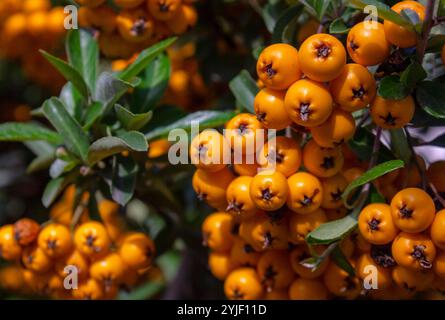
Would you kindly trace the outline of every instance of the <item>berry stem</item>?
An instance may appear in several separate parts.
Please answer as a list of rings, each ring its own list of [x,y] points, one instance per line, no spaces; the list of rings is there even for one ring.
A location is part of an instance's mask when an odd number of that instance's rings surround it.
[[[417,56],[419,63],[422,63],[424,57],[429,36],[434,23],[434,13],[436,2],[436,0],[428,0],[426,8],[425,20],[424,20],[422,28],[422,31],[417,44]]]

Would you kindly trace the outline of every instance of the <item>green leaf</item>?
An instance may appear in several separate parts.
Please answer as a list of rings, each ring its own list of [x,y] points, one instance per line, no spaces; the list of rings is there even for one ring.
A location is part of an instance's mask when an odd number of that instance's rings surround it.
[[[444,34],[440,34],[438,35],[434,35],[432,36],[428,39],[426,52],[430,53],[441,52],[442,49],[445,44],[445,36]]]
[[[72,118],[61,101],[57,98],[53,97],[45,101],[43,106],[43,110],[46,117],[56,129],[63,138],[64,143],[71,152],[81,158],[82,160],[86,160],[89,146],[89,138],[82,130],[82,129],[76,120]]]
[[[66,49],[68,60],[71,66],[76,69],[85,81],[91,92],[95,92],[95,84],[97,76],[99,57],[99,51],[97,43],[86,30],[72,30],[67,34]]]
[[[134,62],[119,74],[119,78],[125,81],[130,81],[134,77],[141,73],[153,60],[157,56],[161,53],[176,41],[177,37],[172,37],[165,40],[161,41],[154,45],[142,51],[139,55],[135,62]]]
[[[417,86],[416,95],[417,100],[422,109],[432,116],[436,118],[445,119],[445,109],[444,105],[445,99],[445,86],[439,82],[427,81],[423,81]]]
[[[88,131],[91,127],[103,114],[104,108],[102,103],[100,102],[94,102],[94,103],[90,105],[86,111],[85,116],[83,128],[83,130]]]
[[[383,78],[380,82],[378,90],[378,95],[385,99],[400,100],[404,98],[409,95],[409,90],[401,81],[400,77],[395,75],[390,75],[392,76],[387,76]]]
[[[401,160],[392,160],[380,164],[376,166],[369,170],[359,177],[350,183],[343,193],[342,196],[343,201],[347,207],[347,201],[348,197],[351,193],[353,191],[357,188],[362,186],[390,172],[403,167],[405,163]]]
[[[252,55],[255,60],[259,60],[258,59],[261,53],[264,49],[266,47],[262,46],[257,46],[259,47],[254,48],[252,52]]]
[[[301,5],[294,5],[283,12],[278,19],[275,25],[272,35],[272,43],[279,43],[283,42],[284,37],[283,36],[285,32],[286,28],[294,19],[298,18],[298,17],[303,10],[303,6]]]
[[[136,184],[136,178],[138,170],[138,166],[131,158],[119,157],[115,163],[113,167],[113,173],[111,182],[110,187],[110,192],[113,200],[119,204],[124,206],[130,201],[133,196]]]
[[[159,127],[145,134],[145,137],[149,142],[155,140],[168,137],[171,130],[178,129],[183,129],[190,133],[191,129],[191,123],[194,122],[199,124],[199,129],[202,130],[208,128],[214,128],[223,125],[235,115],[235,112],[231,111],[200,111],[190,114],[185,117],[165,126]]]
[[[80,122],[82,115],[82,98],[80,94],[76,88],[75,88],[71,82],[67,82],[62,89],[60,93],[59,98],[65,106],[69,114],[75,119]]]
[[[247,70],[242,70],[231,82],[230,80],[229,86],[233,94],[237,100],[245,109],[251,113],[254,113],[254,100],[256,95],[259,91],[258,87],[256,83],[250,75]]]
[[[36,156],[49,155],[54,156],[56,148],[55,145],[54,145],[42,140],[39,140],[35,141],[25,141],[24,144],[27,148],[33,152]]]
[[[427,73],[426,72],[423,68],[421,64],[416,61],[412,61],[411,63],[404,71],[401,75],[400,80],[404,85],[406,87],[411,89],[415,87],[418,82],[422,81],[427,77]]]
[[[73,180],[75,176],[74,174],[69,174],[69,175],[50,180],[51,181],[47,184],[43,193],[42,200],[43,205],[47,208],[53,203],[62,192]]]
[[[403,9],[401,12],[401,16],[411,23],[410,24],[416,27],[421,25],[422,23],[422,21],[419,16],[416,12],[416,11],[409,9]]]
[[[349,275],[354,276],[355,274],[355,270],[350,263],[341,250],[340,244],[339,246],[338,244],[332,252],[331,256],[334,262],[342,269],[346,271]]]
[[[334,34],[345,34],[349,32],[350,28],[347,27],[342,18],[337,18],[330,24],[329,29],[329,33]]]
[[[75,168],[78,164],[78,162],[74,160],[69,162],[59,159],[57,159],[51,164],[49,172],[52,179],[53,178],[54,179],[59,177],[63,174]]]
[[[338,241],[344,238],[348,235],[355,229],[357,225],[357,221],[352,215],[348,215],[338,220],[331,221],[323,224],[308,234],[306,238],[307,243],[315,245],[326,244],[330,244],[334,242]]]
[[[171,72],[171,67],[170,60],[166,54],[160,54],[141,74],[141,82],[137,87],[132,95],[133,101],[130,108],[135,112],[142,113],[153,109],[162,97],[168,85]]]
[[[116,114],[118,119],[127,130],[138,130],[145,126],[152,118],[153,112],[151,111],[145,113],[139,114],[134,114],[129,110],[120,105],[116,104],[115,107]]]
[[[107,72],[103,72],[99,77],[96,84],[96,90],[94,96],[95,101],[101,102],[102,106],[101,114],[103,115],[114,106],[114,105],[128,90],[134,86],[133,84],[122,80],[118,78],[113,74]]]
[[[104,137],[92,143],[89,149],[88,154],[88,162],[91,166],[101,160],[113,155],[125,151],[145,152],[148,150],[148,146],[147,142],[142,133],[135,131],[130,131],[128,132],[124,132],[117,136]]]
[[[331,2],[331,0],[313,0],[309,2],[311,2],[316,13],[317,13],[317,17],[319,21],[322,21],[327,9],[329,6]]]
[[[381,19],[388,20],[406,28],[411,31],[415,31],[413,25],[405,18],[394,11],[386,4],[377,0],[351,0],[348,2],[356,7],[363,10],[366,6],[371,5],[377,8],[378,15]]]
[[[277,21],[281,13],[286,9],[286,5],[283,2],[279,1],[275,1],[274,3],[270,2],[266,3],[263,7],[262,12],[263,19],[265,23],[266,27],[270,33],[272,33],[276,24]]]
[[[26,173],[29,174],[33,173],[38,171],[45,170],[50,167],[55,158],[54,154],[47,154],[43,155],[40,155],[33,159],[26,169]]]
[[[0,141],[17,141],[21,142],[26,141],[34,141],[41,140],[49,142],[53,144],[59,144],[62,142],[62,138],[58,133],[44,127],[35,123],[17,123],[12,122],[0,124]]]
[[[407,138],[403,129],[393,129],[395,130],[390,130],[391,142],[391,149],[397,157],[398,158],[404,161],[404,163],[409,163],[412,157],[412,153],[408,143]]]
[[[373,133],[367,129],[363,127],[359,128],[358,127],[353,139],[349,140],[348,145],[353,151],[356,156],[363,161],[369,161],[372,155],[373,151],[373,144],[375,137]],[[379,161],[386,161],[393,160],[394,156],[391,151],[385,145],[381,145],[379,153]]]
[[[72,83],[83,97],[87,99],[89,95],[88,87],[84,80],[77,70],[64,61],[46,52],[47,51],[40,50],[41,54],[63,75],[66,80],[72,82]]]

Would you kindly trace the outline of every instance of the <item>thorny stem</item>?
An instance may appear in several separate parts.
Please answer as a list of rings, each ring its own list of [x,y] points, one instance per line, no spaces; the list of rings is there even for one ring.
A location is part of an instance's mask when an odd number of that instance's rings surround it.
[[[424,21],[421,34],[417,45],[417,56],[419,63],[422,63],[425,53],[429,35],[433,26],[434,11],[436,2],[436,0],[428,0],[426,8],[425,20]]]

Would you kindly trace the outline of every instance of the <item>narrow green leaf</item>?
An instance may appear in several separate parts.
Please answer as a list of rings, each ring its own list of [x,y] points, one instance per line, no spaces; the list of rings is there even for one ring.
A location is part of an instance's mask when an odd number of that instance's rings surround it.
[[[413,61],[402,73],[400,77],[400,81],[408,88],[414,88],[418,82],[422,81],[427,77],[427,73],[426,72],[423,68],[421,64],[416,61]]]
[[[137,164],[130,158],[121,157],[115,162],[115,166],[113,168],[113,176],[110,187],[110,192],[112,196],[112,199],[121,205],[124,206],[130,201],[133,196],[136,184],[136,178],[138,170]]]
[[[42,200],[43,205],[47,208],[53,203],[62,192],[73,180],[75,176],[74,174],[69,174],[69,175],[50,180],[50,181],[46,186],[46,187],[43,193]]]
[[[151,119],[153,115],[152,111],[140,114],[134,114],[129,110],[120,105],[116,104],[115,107],[116,114],[118,119],[127,130],[138,130],[145,126]]]
[[[82,118],[82,97],[77,89],[73,85],[71,82],[67,82],[63,87],[60,93],[59,98],[65,106],[69,114],[75,119],[80,122]]]
[[[70,65],[78,71],[85,81],[91,92],[95,92],[95,84],[97,76],[99,57],[99,51],[97,43],[87,31],[80,29],[70,30],[67,36],[66,49]]]
[[[63,138],[63,140],[69,150],[83,160],[86,160],[89,146],[89,138],[82,130],[82,129],[76,120],[72,118],[61,101],[57,98],[53,97],[45,101],[43,107],[44,114],[51,123]]]
[[[41,155],[34,158],[28,166],[25,173],[30,174],[39,171],[48,169],[54,160],[55,158],[54,153],[53,155],[49,154],[45,154],[47,155]]]
[[[287,26],[295,19],[298,18],[298,17],[303,10],[303,6],[298,4],[289,8],[282,13],[278,19],[275,25],[272,36],[272,42],[275,43],[279,43],[283,42],[283,35]]]
[[[115,136],[105,137],[101,138],[93,143],[90,147],[88,153],[88,162],[91,166],[99,161],[115,154],[120,153],[124,151],[144,152],[148,150],[148,145],[146,140],[143,134],[139,132],[135,131],[131,131],[122,133],[117,137]]]
[[[74,161],[66,161],[59,159],[55,159],[53,163],[51,164],[49,172],[52,179],[53,178],[54,179],[59,177],[63,174],[75,168],[78,164],[78,162],[73,160]]]
[[[392,76],[387,76],[383,78],[380,82],[378,89],[378,95],[385,99],[400,100],[404,98],[409,95],[410,91],[401,81],[400,77],[395,75],[390,75]]]
[[[346,271],[349,275],[354,276],[355,274],[355,270],[350,263],[342,251],[340,246],[338,245],[333,251],[331,255],[332,258],[335,263],[342,269]]]
[[[88,87],[82,77],[77,70],[64,61],[46,52],[47,51],[40,50],[41,54],[63,75],[66,80],[72,82],[72,83],[83,97],[87,99],[89,95]]]
[[[117,78],[113,73],[104,72],[100,74],[96,84],[96,90],[94,96],[95,101],[101,102],[102,106],[102,110],[100,111],[102,115],[112,108],[117,101],[131,88],[133,87],[133,84],[122,80]]]
[[[444,106],[445,98],[445,86],[439,82],[433,81],[423,81],[417,86],[416,95],[417,100],[422,109],[432,116],[436,118],[443,119],[445,118],[445,110]]]
[[[0,141],[17,141],[21,142],[26,141],[34,141],[41,140],[49,142],[53,144],[60,144],[62,140],[61,136],[57,132],[53,131],[35,123],[17,123],[12,122],[0,124]]]
[[[245,109],[251,113],[254,113],[254,101],[255,97],[259,90],[257,85],[247,70],[242,70],[231,82],[230,80],[229,86],[233,94],[237,100]]]
[[[125,81],[130,81],[134,77],[141,73],[149,64],[153,59],[174,43],[178,39],[175,37],[171,37],[160,42],[148,48],[141,52],[135,62],[134,62],[128,67],[119,74],[119,78]]]
[[[337,18],[330,24],[329,28],[329,32],[332,34],[345,34],[349,32],[350,28],[347,27],[342,18]]]
[[[360,9],[364,9],[366,6],[371,5],[376,7],[378,15],[381,19],[388,20],[406,28],[409,30],[414,31],[413,25],[405,18],[394,11],[386,4],[377,0],[350,0],[349,3]]]
[[[351,214],[343,218],[325,223],[321,225],[316,229],[311,232],[307,235],[306,240],[309,244],[317,245],[324,244],[330,244],[334,242],[338,241],[344,238],[348,235],[355,229],[357,225],[357,221]]]
[[[202,130],[208,128],[213,128],[218,127],[224,124],[234,116],[236,112],[230,111],[200,111],[193,113],[168,125],[159,127],[145,134],[145,137],[149,142],[155,140],[168,137],[170,131],[176,129],[183,129],[190,133],[192,121],[199,124],[199,129]]]
[[[398,158],[404,161],[404,163],[409,163],[412,157],[412,153],[408,143],[407,138],[403,130],[404,129],[393,129],[395,130],[390,130],[391,142],[391,149],[397,157]]]
[[[405,163],[401,160],[392,160],[380,164],[369,170],[359,177],[350,183],[343,193],[342,198],[345,204],[347,204],[347,200],[349,195],[357,188],[362,186],[390,172],[403,167]]]
[[[154,109],[157,103],[159,102],[168,86],[171,72],[171,66],[169,57],[165,54],[161,54],[140,74],[141,82],[137,87],[132,95],[133,103],[131,103],[131,110],[137,113],[143,113]]]
[[[83,128],[83,130],[88,131],[91,127],[103,114],[104,108],[103,103],[99,102],[94,102],[94,103],[90,105],[86,111]]]
[[[428,53],[441,52],[442,49],[445,44],[445,35],[443,34],[439,34],[437,35],[433,35],[428,39],[427,48],[426,50]]]
[[[286,9],[286,5],[283,2],[279,1],[275,1],[274,3],[270,2],[266,3],[263,7],[262,12],[263,19],[266,26],[266,27],[270,33],[272,33],[281,13]]]

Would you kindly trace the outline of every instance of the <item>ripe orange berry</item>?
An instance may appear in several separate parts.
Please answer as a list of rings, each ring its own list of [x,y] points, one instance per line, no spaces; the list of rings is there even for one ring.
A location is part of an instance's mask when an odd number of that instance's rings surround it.
[[[253,154],[262,146],[262,142],[266,139],[263,126],[254,115],[246,113],[241,113],[232,118],[226,125],[224,135],[231,148],[238,154]],[[263,139],[259,141],[257,135],[259,134],[263,134]]]
[[[417,42],[417,36],[415,31],[411,31],[406,28],[388,20],[384,20],[384,29],[386,36],[387,40],[394,45],[402,48],[406,48],[415,46]],[[417,14],[420,23],[424,20],[425,16],[425,7],[420,3],[416,1],[400,1],[390,8],[396,12],[400,14],[404,10],[410,10]]]
[[[289,296],[290,300],[326,300],[328,297],[328,292],[325,286],[321,280],[311,279],[313,280],[300,278],[293,281],[289,288]]]
[[[372,103],[370,110],[371,116],[375,124],[385,129],[393,129],[402,128],[411,121],[414,115],[415,105],[412,96],[408,96],[402,100],[398,100],[384,99],[377,95]]]
[[[289,262],[289,254],[285,251],[273,250],[264,252],[258,262],[257,268],[257,272],[261,282],[266,289],[268,291],[276,289],[284,289],[288,287],[294,278],[294,273]]]
[[[200,200],[205,200],[211,207],[219,209],[223,211],[227,208],[226,193],[227,188],[231,182],[235,177],[232,173],[228,168],[225,168],[216,172],[208,172],[204,170],[200,169],[196,170],[192,180],[192,185]]]
[[[108,235],[104,225],[100,223],[95,221],[91,221],[83,224],[79,226],[76,230],[74,234],[74,242],[76,247],[79,252],[89,258],[96,259],[102,257],[108,253],[110,248],[111,242]]]
[[[64,270],[68,266],[73,266],[77,268],[77,274],[80,281],[84,280],[88,277],[89,271],[89,263],[86,257],[82,255],[79,251],[75,249],[71,253],[66,256],[62,258],[57,260],[55,264],[55,269],[57,273],[60,277],[65,277],[69,274]]]
[[[145,0],[114,0],[115,5],[122,8],[133,8],[138,6],[142,4]]]
[[[264,84],[268,88],[275,90],[285,90],[293,83],[298,80],[301,76],[298,50],[290,45],[281,43],[279,44],[274,44],[267,47],[262,51],[258,59],[256,67],[258,77]]]
[[[321,204],[323,196],[323,191],[321,183],[319,179],[309,173],[303,172],[297,172],[297,173],[288,178],[289,195],[287,199],[287,206],[293,211],[299,214],[307,214],[312,212],[319,208]]]
[[[165,21],[170,20],[175,17],[181,6],[181,0],[147,0],[147,6],[150,13],[154,18],[158,20]]]
[[[89,7],[94,8],[104,3],[107,0],[76,0],[77,3],[81,6],[85,6]]]
[[[208,260],[208,264],[210,271],[214,277],[221,281],[225,280],[228,275],[232,269],[232,264],[230,256],[230,252],[219,252],[213,251],[209,253]]]
[[[445,280],[445,251],[441,251],[440,249],[437,254],[434,262],[433,269],[435,273],[440,279]]]
[[[403,231],[412,233],[421,232],[427,229],[433,221],[435,216],[435,206],[433,201],[429,195],[423,190],[416,188],[407,188],[398,192],[393,198],[391,202],[391,211],[394,223],[397,227]]]
[[[35,221],[31,219],[27,218],[22,218],[14,223],[14,236],[19,245],[24,246],[30,245],[32,243],[36,240],[40,231],[40,225]]]
[[[288,290],[282,289],[275,289],[277,290],[272,290],[268,292],[265,293],[263,297],[266,300],[289,300]]]
[[[318,227],[322,224],[328,221],[325,213],[320,207],[314,211],[307,214],[298,214],[292,213],[289,222],[289,226],[290,242],[297,244],[304,244],[307,235]]]
[[[340,174],[327,178],[321,179],[322,187],[323,191],[323,195],[321,207],[325,209],[336,209],[342,207],[343,204],[342,199],[342,195],[348,184],[347,180]]]
[[[315,268],[312,268],[303,264],[304,260],[312,257],[307,246],[301,245],[292,250],[289,257],[291,265],[293,269],[301,278],[306,279],[315,279],[319,277],[324,273],[328,266],[330,261],[329,257],[323,260],[319,266]]]
[[[434,272],[421,272],[417,271],[401,266],[396,266],[392,272],[392,277],[394,282],[398,287],[406,289],[412,292],[422,291],[430,287],[434,279]]]
[[[431,238],[435,245],[439,248],[443,250],[445,250],[445,231],[444,233],[445,227],[445,209],[443,209],[436,213],[435,217],[431,226],[430,232]]]
[[[258,120],[262,123],[265,128],[270,129],[281,130],[285,128],[291,124],[291,121],[286,110],[284,105],[285,91],[279,91],[266,88],[260,90],[256,96],[254,102],[254,109]]]
[[[53,264],[53,262],[39,246],[33,245],[35,246],[29,246],[24,249],[22,255],[22,262],[24,267],[34,272],[41,273],[45,273],[49,271]]]
[[[258,173],[259,167],[258,163],[256,161],[256,156],[257,155],[253,154],[251,155],[244,155],[243,154],[242,159],[236,159],[236,157],[233,158],[235,158],[233,162],[233,168],[236,173],[241,176],[248,176],[252,177],[256,175]]]
[[[436,249],[432,241],[427,235],[419,233],[412,234],[414,233],[401,232],[394,240],[392,247],[392,254],[398,265],[414,270],[420,271],[425,270],[431,270],[436,254]]]
[[[0,268],[0,286],[2,289],[14,292],[22,291],[25,286],[24,277],[24,271],[21,266],[15,265],[11,265]]]
[[[146,40],[153,34],[154,30],[154,24],[150,17],[143,10],[135,9],[128,10],[124,10],[120,12],[116,19],[118,30],[121,36],[126,40],[130,42],[140,43]]]
[[[439,161],[432,163],[429,167],[427,171],[427,175],[430,182],[434,185],[438,192],[445,192],[445,161]]]
[[[289,230],[288,229],[288,220],[286,216],[280,219],[273,219],[264,214],[258,214],[258,215],[242,222],[239,229],[240,236],[256,250],[261,251],[265,249],[275,249],[282,250],[287,249],[288,245]]]
[[[196,24],[198,19],[198,14],[196,10],[193,6],[183,4],[179,9],[173,19],[167,21],[168,27],[174,34],[181,34],[185,32]],[[155,27],[155,33],[159,31],[159,24],[158,22],[157,29]]]
[[[73,296],[75,299],[82,300],[99,300],[103,298],[104,294],[102,286],[100,282],[92,278],[91,278],[80,284],[77,290],[73,290]]]
[[[124,235],[122,239],[119,244],[119,250],[118,252],[124,264],[130,268],[136,270],[140,270],[147,269],[151,265],[155,255],[155,246],[152,239],[145,234],[141,232],[131,232]]]
[[[103,33],[110,34],[114,32],[117,26],[117,15],[113,9],[106,5],[104,5],[96,8],[80,8],[84,9],[78,13],[82,13],[86,21],[83,22],[88,24],[88,26],[99,30]]]
[[[369,242],[373,244],[381,245],[389,243],[396,237],[398,230],[392,218],[390,206],[386,204],[374,203],[375,204],[370,204],[363,208],[358,219],[358,225],[361,235]]]
[[[243,239],[236,237],[233,245],[230,251],[230,260],[233,268],[244,267],[248,266],[251,267],[256,267],[261,256],[261,252],[256,252],[254,248]]]
[[[327,82],[332,80],[339,76],[346,62],[346,51],[342,43],[338,39],[333,36],[328,34],[321,33],[319,34],[315,34],[306,39],[301,45],[299,53],[299,59],[302,72],[312,80],[323,82]]]
[[[344,160],[343,154],[340,148],[327,148],[321,147],[312,139],[303,147],[303,163],[305,168],[311,173],[318,177],[325,178],[330,177],[335,175],[340,171],[343,166]]]
[[[291,120],[300,126],[309,127],[314,127],[320,125],[326,121],[330,115],[333,109],[333,101],[330,93],[327,88],[320,83],[306,79],[295,81],[288,90],[285,97],[285,107]]]
[[[59,258],[69,253],[72,247],[72,243],[71,234],[70,230],[65,226],[61,224],[53,223],[44,227],[41,231],[38,237],[38,244],[41,249],[45,252],[45,254],[52,258]]]
[[[383,24],[376,22],[361,22],[357,24],[349,31],[347,39],[347,49],[350,56],[354,62],[364,66],[371,66],[381,64],[389,57],[391,46],[386,37]]]
[[[224,285],[224,291],[227,298],[231,300],[252,300],[259,299],[263,293],[263,289],[259,278],[254,268],[245,268],[247,267],[237,269],[231,272],[226,279]]]
[[[250,184],[250,196],[255,205],[261,210],[272,211],[279,209],[285,204],[289,192],[286,177],[281,172],[275,171],[270,171],[266,170],[259,173],[253,178]]]
[[[311,132],[316,143],[322,147],[330,148],[337,147],[341,145],[353,137],[356,127],[354,119],[351,114],[340,109],[334,109],[329,118],[322,125],[315,127],[311,128]]]
[[[376,83],[371,73],[366,68],[359,64],[347,64],[340,75],[330,83],[330,89],[334,100],[340,107],[342,109],[349,112],[353,112],[365,108],[374,98],[376,94]]]
[[[115,285],[119,285],[123,277],[126,270],[126,267],[119,254],[115,253],[110,253],[110,254],[99,260],[93,263],[90,268],[90,274],[92,278],[100,282],[104,287],[106,293],[111,291]]]
[[[269,140],[260,151],[258,161],[261,167],[265,169],[269,168],[277,170],[287,177],[295,173],[299,168],[301,164],[301,149],[297,142],[294,139],[283,136],[279,136],[274,139]]]
[[[193,138],[190,147],[190,157],[192,162],[198,168],[214,172],[223,169],[229,161],[231,153],[227,143],[223,136],[217,131],[213,129],[207,129],[202,132]],[[224,156],[229,157],[225,162]]]
[[[233,226],[233,218],[230,214],[223,212],[217,212],[207,216],[202,225],[203,241],[204,245],[215,251],[221,252],[226,251],[230,249],[233,243],[233,236],[232,232]]]
[[[386,268],[376,263],[368,252],[360,256],[357,261],[357,274],[360,279],[364,280],[375,270],[377,271],[375,280],[376,279],[377,283],[370,283],[374,285],[376,284],[378,289],[384,289],[390,287],[392,284],[392,276],[390,268]]]
[[[228,206],[226,210],[227,211],[243,217],[249,216],[255,213],[257,209],[250,196],[250,185],[253,179],[252,177],[248,176],[239,176],[232,181],[227,188],[226,198],[227,200]]]
[[[348,183],[349,184],[356,179],[363,175],[365,171],[362,168],[358,167],[353,167],[342,171],[342,175],[344,176]]]
[[[14,228],[13,224],[3,225],[5,226],[0,227],[0,257],[8,261],[16,260],[20,258],[22,253],[22,249],[15,237]]]
[[[330,262],[330,263],[324,274],[323,279],[325,285],[328,290],[333,294],[337,296],[342,297],[349,299],[354,299],[358,297],[362,289],[361,281],[355,276],[350,275],[336,264],[334,262]],[[353,265],[355,264],[351,263]]]

